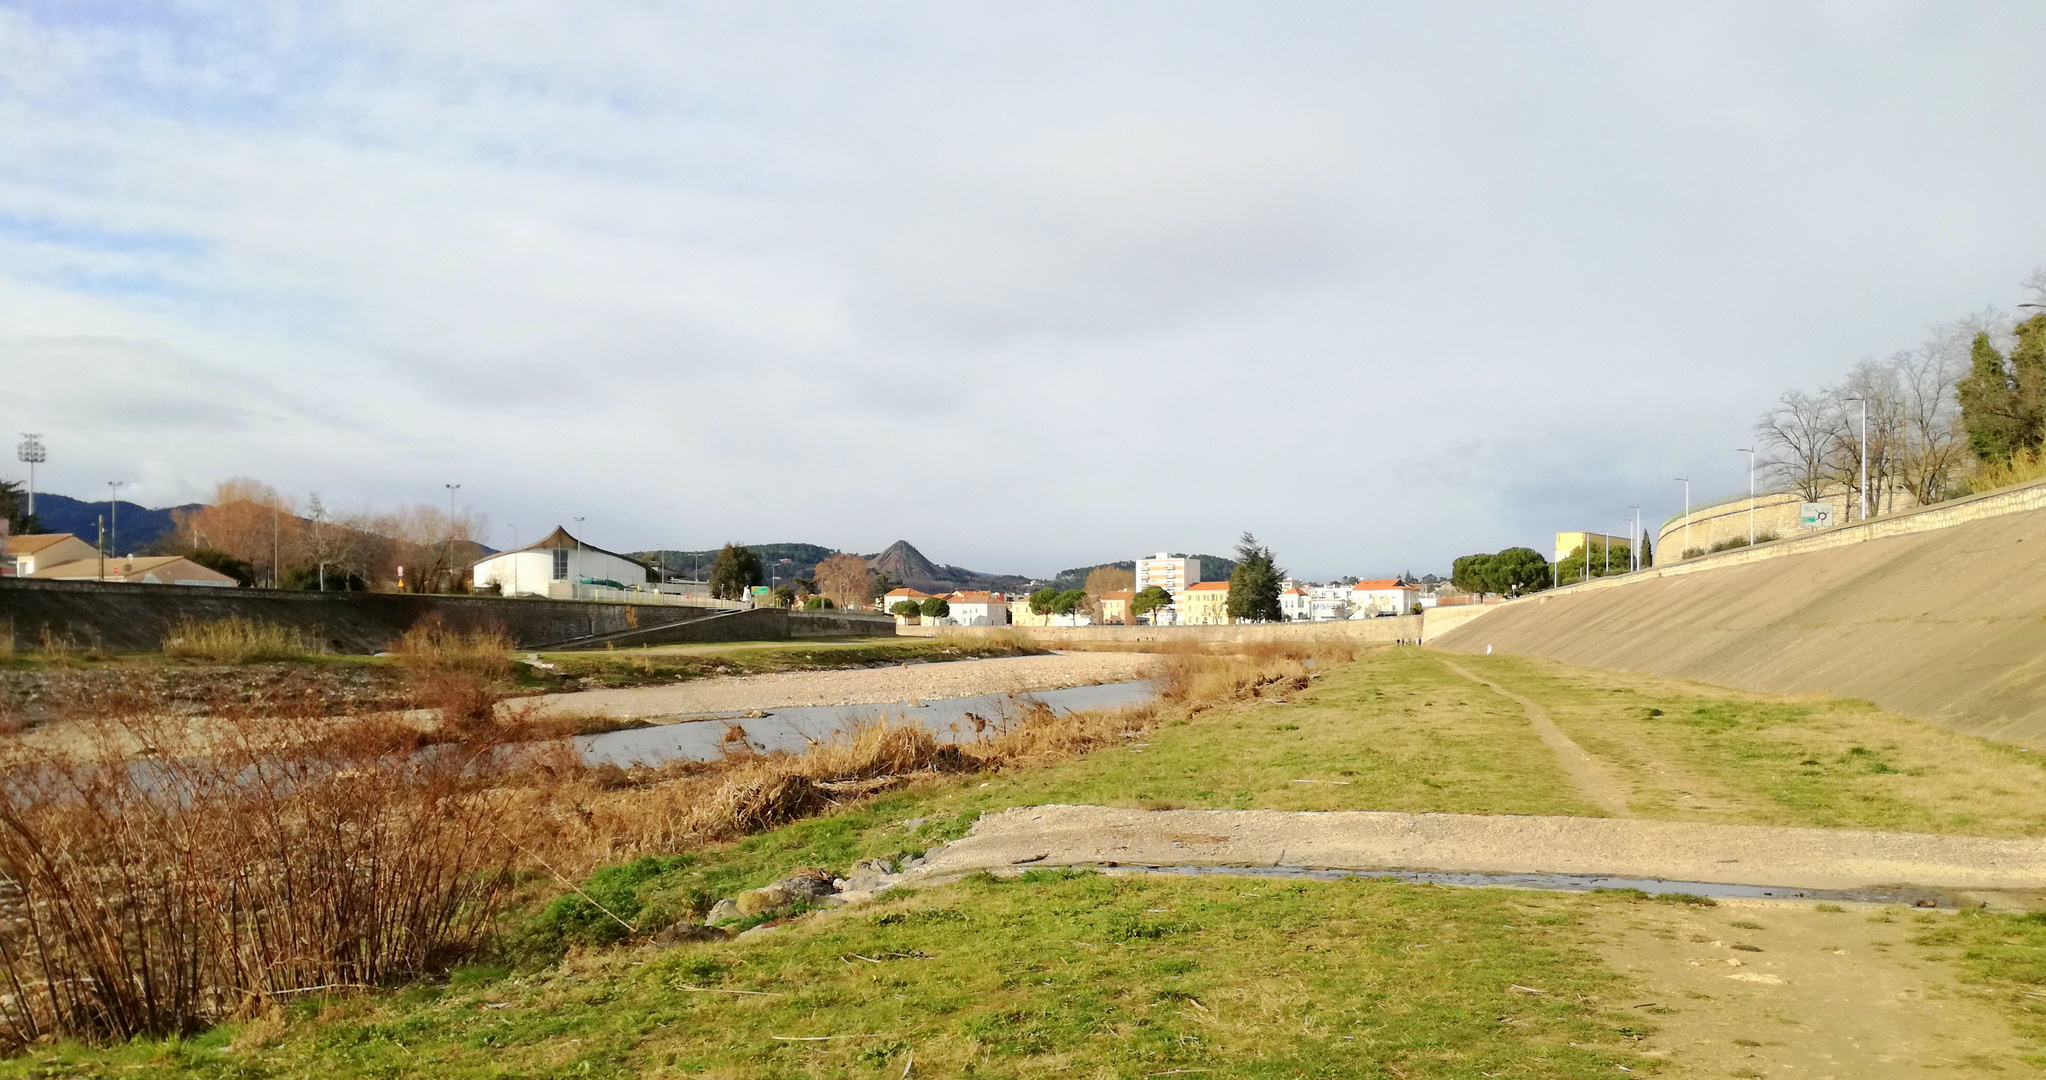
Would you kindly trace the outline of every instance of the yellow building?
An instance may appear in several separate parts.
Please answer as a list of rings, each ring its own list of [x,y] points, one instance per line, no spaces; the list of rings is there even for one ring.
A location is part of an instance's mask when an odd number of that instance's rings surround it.
[[[1595,556],[1602,552],[1606,546],[1625,547],[1630,546],[1630,541],[1624,537],[1580,531],[1556,533],[1555,552],[1551,562],[1559,562],[1570,556],[1572,552],[1589,544],[1589,550]]]
[[[1229,586],[1228,582],[1202,582],[1188,587],[1176,595],[1175,605],[1180,625],[1227,625],[1231,621],[1227,613],[1227,605]]]
[[[1127,624],[1129,620],[1129,605],[1135,594],[1131,589],[1104,593],[1098,597],[1099,613],[1098,622],[1105,624]]]

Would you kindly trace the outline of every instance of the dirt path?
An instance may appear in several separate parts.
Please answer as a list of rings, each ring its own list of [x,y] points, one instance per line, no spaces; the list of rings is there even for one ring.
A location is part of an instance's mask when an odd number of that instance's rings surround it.
[[[1875,1080],[1932,1075],[2034,1075],[2021,1056],[2031,1049],[2016,1037],[1991,998],[1958,982],[1947,965],[1908,945],[1914,918],[1938,922],[1954,915],[1897,915],[1856,906],[1846,911],[1819,912],[1806,903],[1723,901],[1715,909],[1639,904],[1593,922],[1591,948],[1613,969],[1634,979],[1640,998],[1628,1004],[1641,1012],[1641,1050],[1672,1062],[1674,1075],[1710,1077],[1794,1076],[1820,1080]]]
[[[934,852],[919,877],[1025,865],[1294,866],[1332,868],[1579,874],[1835,890],[1897,884],[2035,895],[2046,891],[2046,839],[2003,839],[1628,819],[1371,812],[1294,813],[1279,811],[1145,810],[1053,805],[1010,809],[982,817],[967,837]]]
[[[564,713],[650,719],[781,707],[846,705],[951,698],[993,693],[1017,693],[1146,678],[1157,660],[1148,654],[1087,652],[902,665],[893,667],[711,678],[667,686],[591,690],[522,699],[517,706],[533,703],[544,713]]]
[[[1544,710],[1531,699],[1514,693],[1447,660],[1441,660],[1443,666],[1461,677],[1477,683],[1521,705],[1537,735],[1554,752],[1563,768],[1581,794],[1607,812],[1617,816],[1626,816],[1630,808],[1627,789],[1611,775],[1602,762],[1585,751],[1556,726]]]

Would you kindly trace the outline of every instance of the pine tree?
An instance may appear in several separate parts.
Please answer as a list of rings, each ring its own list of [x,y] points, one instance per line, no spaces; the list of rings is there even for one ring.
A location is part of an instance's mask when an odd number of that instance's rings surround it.
[[[1273,554],[1269,548],[1260,544],[1247,530],[1237,544],[1237,564],[1230,574],[1230,585],[1226,609],[1233,622],[1278,622],[1284,618],[1279,598],[1284,571],[1274,565]]]
[[[718,553],[712,567],[709,584],[712,595],[720,599],[736,600],[742,597],[749,588],[764,582],[764,572],[758,556],[751,550],[735,543],[727,543]]]

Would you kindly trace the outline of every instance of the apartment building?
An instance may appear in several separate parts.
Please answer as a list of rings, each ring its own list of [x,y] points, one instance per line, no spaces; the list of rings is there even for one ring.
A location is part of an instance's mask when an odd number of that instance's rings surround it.
[[[1135,583],[1132,590],[1139,592],[1150,586],[1158,586],[1177,597],[1181,591],[1201,581],[1200,562],[1198,558],[1161,552],[1154,556],[1135,560]]]
[[[1418,605],[1420,590],[1397,579],[1371,579],[1357,582],[1350,590],[1350,603],[1353,610],[1352,618],[1368,618],[1380,615],[1411,615]]]

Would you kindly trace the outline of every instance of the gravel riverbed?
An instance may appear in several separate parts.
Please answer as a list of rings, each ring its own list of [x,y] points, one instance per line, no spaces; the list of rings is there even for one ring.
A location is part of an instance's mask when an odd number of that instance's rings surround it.
[[[710,678],[675,685],[579,691],[524,699],[518,705],[537,707],[542,713],[576,714],[649,719],[785,707],[849,705],[952,698],[991,693],[1017,693],[1139,679],[1153,674],[1158,657],[1139,653],[1079,652],[950,662],[907,664],[893,667]]]

